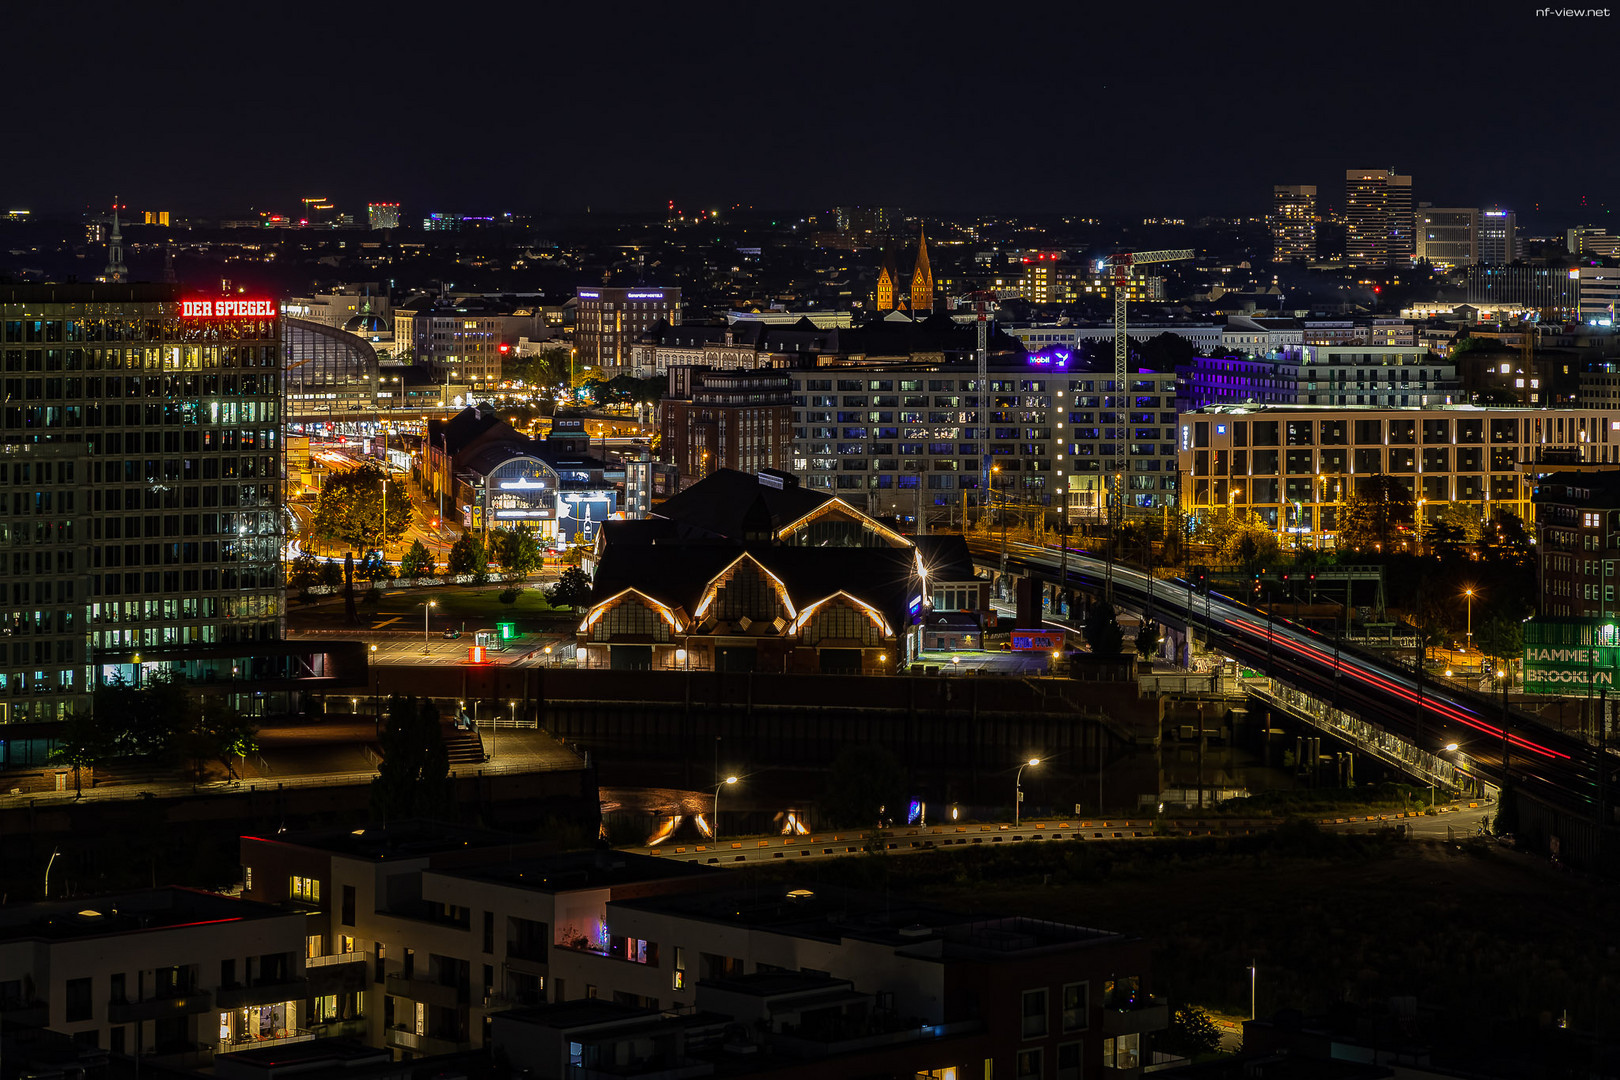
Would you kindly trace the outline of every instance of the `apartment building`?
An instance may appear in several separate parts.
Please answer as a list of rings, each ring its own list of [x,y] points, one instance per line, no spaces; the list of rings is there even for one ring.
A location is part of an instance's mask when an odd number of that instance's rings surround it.
[[[1394,407],[1447,405],[1455,402],[1461,386],[1454,363],[1432,355],[1425,347],[1409,346],[1350,345],[1346,346],[1302,346],[1300,362],[1296,368],[1296,404],[1341,406],[1356,405]]]
[[[792,391],[787,370],[722,371],[679,366],[668,369],[669,388],[660,405],[661,453],[686,479],[700,479],[723,467],[753,473],[768,469],[785,469],[792,452]]]
[[[1620,463],[1620,412],[1583,410],[1553,411],[1522,408],[1486,408],[1462,405],[1400,409],[1365,406],[1305,406],[1215,405],[1181,415],[1180,468],[1189,474],[1184,506],[1193,513],[1224,507],[1254,510],[1269,526],[1295,533],[1302,544],[1332,540],[1340,508],[1364,478],[1383,472],[1406,483],[1415,501],[1422,500],[1425,519],[1433,519],[1447,503],[1474,504],[1487,513],[1501,506],[1529,522],[1533,517],[1533,477],[1556,469],[1551,461]]]
[[[1616,567],[1620,560],[1620,470],[1557,471],[1540,479],[1534,493],[1541,615],[1552,617],[1614,618],[1620,606],[1616,599]]]
[[[306,1024],[330,1005],[324,994],[313,1003],[303,963],[308,944],[305,912],[176,887],[0,907],[0,1006],[4,1007],[7,1025],[48,1028],[84,1045],[176,1066],[206,1065],[214,1054],[313,1038]]]
[[[359,1009],[348,1030],[403,1057],[488,1048],[545,1076],[580,1069],[674,1067],[684,1076],[765,1073],[790,1076],[974,1074],[1078,1078],[1108,1068],[1132,1076],[1149,1060],[1149,1039],[1168,1022],[1164,1002],[1151,996],[1148,944],[1101,930],[1034,919],[965,915],[913,901],[809,885],[734,889],[730,877],[709,867],[605,850],[545,855],[487,834],[410,826],[391,838],[375,827],[348,834],[242,839],[247,891],[309,907],[310,968],[352,971]]]
[[[1317,187],[1313,185],[1274,185],[1272,207],[1266,221],[1272,238],[1274,261],[1281,262],[1297,259],[1312,259],[1316,254],[1317,208]]]
[[[989,471],[997,496],[1058,508],[1066,497],[1071,518],[1103,511],[1103,472],[1109,461],[1129,455],[1132,462],[1125,500],[1134,508],[1158,508],[1175,502],[1175,374],[1140,371],[1130,377],[1128,409],[1118,408],[1111,376],[1067,371],[1036,357],[1019,364],[991,366],[983,428],[975,367],[964,364],[828,366],[792,371],[794,422],[793,470],[810,490],[833,493],[872,515],[911,517],[927,506],[936,514],[961,513]]]
[[[393,311],[395,356],[409,359],[414,365],[428,367],[439,377],[470,384],[499,382],[501,372],[501,344],[504,325],[503,312],[486,302],[475,298],[450,302],[423,297],[399,306]]]

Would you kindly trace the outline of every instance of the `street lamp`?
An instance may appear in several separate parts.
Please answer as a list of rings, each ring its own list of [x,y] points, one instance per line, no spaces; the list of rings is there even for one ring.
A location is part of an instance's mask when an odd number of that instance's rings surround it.
[[[1466,607],[1466,624],[1465,653],[1471,653],[1471,603],[1474,591],[1471,587],[1465,589]]]
[[[684,670],[687,666],[688,654],[686,648],[677,648],[675,652],[675,658],[679,666]]]
[[[1021,805],[1022,799],[1021,774],[1025,767],[1039,766],[1041,759],[1033,757],[1026,762],[1020,765],[1015,776],[1015,829],[1019,826],[1021,819]]]
[[[552,653],[552,647],[548,645],[543,648],[544,659],[543,664],[545,666],[549,666]]]
[[[429,648],[428,636],[429,632],[429,615],[432,608],[436,607],[436,600],[429,600],[424,605],[424,639],[423,654],[427,655]]]
[[[378,646],[373,642],[369,647],[370,669],[368,673],[370,677],[373,700],[373,716],[374,724],[378,717],[377,688],[377,679],[375,671],[376,657]]]
[[[716,785],[712,812],[714,819],[711,831],[714,839],[717,843],[720,837],[718,824],[718,801],[720,792],[724,786],[738,783],[738,776],[728,776],[721,782]]]
[[[1434,807],[1436,799],[1435,773],[1431,770],[1431,809]],[[1442,747],[1442,752],[1447,753],[1454,753],[1459,749],[1459,745],[1455,742],[1451,742]]]

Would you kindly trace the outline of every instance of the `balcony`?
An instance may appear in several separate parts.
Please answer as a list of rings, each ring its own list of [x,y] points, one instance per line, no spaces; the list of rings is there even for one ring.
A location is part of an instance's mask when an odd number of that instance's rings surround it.
[[[305,963],[306,970],[353,964],[367,964],[371,961],[372,955],[369,951],[358,951],[306,958]]]
[[[394,1028],[387,1031],[387,1043],[390,1048],[405,1050],[424,1055],[433,1055],[457,1053],[470,1049],[472,1044],[430,1035],[421,1035],[402,1029]]]
[[[48,1022],[48,1003],[41,1001],[24,1001],[8,999],[0,1001],[0,1023],[8,1027],[31,1028],[44,1028]]]
[[[902,1025],[888,1017],[873,1017],[861,1022],[822,1023],[811,1026],[785,1026],[769,1039],[769,1048],[786,1056],[801,1058],[814,1058],[857,1052],[918,1041],[955,1036],[980,1030],[983,1024],[973,1020],[934,1025]]]
[[[351,1019],[341,1020],[317,1021],[312,1023],[311,1028],[317,1038],[336,1038],[353,1039],[363,1041],[367,1040],[369,1025],[366,1017],[356,1017]]]
[[[259,981],[248,986],[221,987],[216,992],[218,1006],[221,1010],[303,999],[309,995],[308,981],[302,978]]]
[[[210,993],[205,990],[194,990],[182,995],[148,999],[141,1001],[115,1000],[109,1001],[107,1013],[108,1021],[113,1024],[119,1024],[201,1014],[212,1011],[213,1007]]]
[[[1169,1023],[1168,1005],[1161,999],[1148,998],[1135,1007],[1126,1009],[1104,1008],[1102,1015],[1102,1029],[1105,1036],[1113,1036],[1167,1030]]]
[[[686,1080],[713,1075],[715,1068],[714,1063],[682,1059],[668,1062],[652,1062],[620,1066],[598,1067],[573,1066],[568,1073],[569,1080],[661,1080]]]
[[[371,952],[353,952],[306,959],[306,974],[310,994],[316,996],[363,989],[369,983]]]
[[[312,1041],[317,1037],[315,1032],[302,1029],[295,1029],[282,1035],[262,1038],[246,1038],[230,1041],[222,1040],[218,1045],[217,1053],[222,1054],[289,1044]]]
[[[386,990],[388,994],[431,1005],[449,1007],[466,1004],[469,999],[465,986],[447,985],[421,978],[409,977],[399,973],[389,973],[386,978]]]

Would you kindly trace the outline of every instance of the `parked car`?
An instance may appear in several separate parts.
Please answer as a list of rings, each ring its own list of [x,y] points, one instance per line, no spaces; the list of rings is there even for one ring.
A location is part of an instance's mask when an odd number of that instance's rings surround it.
[[[453,640],[458,639],[461,635],[461,631],[453,627],[445,629],[442,633],[442,637],[447,640]]]

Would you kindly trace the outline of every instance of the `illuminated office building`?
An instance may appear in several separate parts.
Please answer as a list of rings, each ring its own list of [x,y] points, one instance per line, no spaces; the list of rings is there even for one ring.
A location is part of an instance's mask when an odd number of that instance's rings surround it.
[[[1214,405],[1180,415],[1179,467],[1190,479],[1184,490],[1184,507],[1193,514],[1228,507],[1256,512],[1268,526],[1298,534],[1305,545],[1333,537],[1344,503],[1373,474],[1391,474],[1408,488],[1414,504],[1423,499],[1423,517],[1432,523],[1447,503],[1470,504],[1487,513],[1500,506],[1530,522],[1535,475],[1580,462],[1620,463],[1620,413],[1597,410],[1548,410],[1514,407],[1447,406],[1405,409],[1334,404],[1313,406]]]
[[[593,368],[602,370],[607,378],[630,371],[632,364],[631,347],[661,322],[673,326],[681,323],[681,289],[638,286],[631,288],[584,287],[578,289],[575,328],[576,361],[579,369]]]
[[[393,229],[399,227],[400,215],[400,203],[367,203],[367,216],[369,228],[373,230]]]
[[[0,287],[0,555],[7,569],[0,601],[0,725],[58,721],[84,706],[94,684],[117,676],[132,683],[164,673],[202,682],[268,677],[276,667],[283,621],[280,321],[274,300],[228,298],[185,301],[175,285],[30,285]],[[2,740],[14,764],[27,735]]]
[[[1388,170],[1347,170],[1346,177],[1347,258],[1350,265],[1358,267],[1400,267],[1409,264],[1415,254],[1414,220],[1411,177]]]
[[[1268,216],[1268,225],[1273,241],[1273,258],[1278,262],[1314,258],[1316,254],[1317,191],[1316,185],[1274,185],[1272,210]]]

